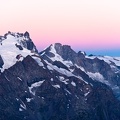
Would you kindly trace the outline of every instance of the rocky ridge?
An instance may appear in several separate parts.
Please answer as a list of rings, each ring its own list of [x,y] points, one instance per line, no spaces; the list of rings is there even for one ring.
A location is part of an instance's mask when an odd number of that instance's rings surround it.
[[[47,120],[120,120],[120,102],[113,93],[111,85],[116,83],[111,80],[113,76],[110,72],[116,71],[119,75],[119,68],[115,65],[114,69],[106,62],[98,58],[92,59],[85,55],[85,53],[81,52],[76,53],[76,52],[72,50],[70,46],[64,46],[60,44],[56,44],[52,45],[45,50],[38,54],[37,50],[35,46],[29,47],[29,43],[25,41],[32,42],[28,33],[24,34],[13,33],[9,32],[5,38],[1,37],[0,56],[1,54],[0,61],[1,72],[0,75],[0,120]],[[100,76],[92,78],[88,72],[94,73],[98,72],[104,77],[107,75],[111,74],[110,81],[105,82],[104,83]],[[102,71],[103,64],[105,68]]]

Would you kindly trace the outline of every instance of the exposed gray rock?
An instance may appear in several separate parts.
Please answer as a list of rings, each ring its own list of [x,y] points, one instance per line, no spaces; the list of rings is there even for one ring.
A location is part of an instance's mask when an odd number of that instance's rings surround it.
[[[0,54],[0,67],[1,69],[4,63],[3,59],[2,58]]]
[[[77,53],[73,50],[72,50],[70,46],[66,45],[63,45],[59,43],[55,43],[55,44],[48,47],[47,49],[40,53],[41,57],[46,60],[48,61],[48,59],[50,63],[53,63],[52,58],[53,57],[54,57],[54,53],[51,52],[51,49],[54,45],[54,49],[55,49],[57,54],[60,55],[63,60],[63,64],[65,60],[66,61],[71,61],[73,65],[69,67],[73,69],[73,73],[77,75],[80,75],[81,77],[81,71],[80,74],[78,74],[79,72],[78,68],[76,68],[76,65],[81,68],[82,67],[86,73],[91,73],[95,76],[94,74],[98,74],[102,76],[104,78],[102,79],[98,77],[100,76],[94,77],[94,80],[100,81],[101,79],[101,82],[105,83],[110,86],[114,89],[114,92],[116,96],[120,96],[120,92],[118,92],[120,87],[120,72],[116,72],[111,66],[111,65],[114,66],[115,69],[119,69],[116,71],[120,71],[119,68],[119,66],[116,66],[115,63],[111,62],[111,64],[109,64],[103,60],[99,59],[99,55],[97,58],[97,56],[93,59],[91,59],[87,57],[86,58],[86,53],[84,53],[80,51]],[[113,87],[113,86],[117,86],[118,88],[116,91]],[[58,60],[60,63],[59,59]],[[53,55],[51,55],[52,53]]]

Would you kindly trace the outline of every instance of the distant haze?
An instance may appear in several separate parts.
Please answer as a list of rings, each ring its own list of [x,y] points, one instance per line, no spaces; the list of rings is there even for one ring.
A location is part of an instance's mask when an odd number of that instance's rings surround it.
[[[114,56],[120,56],[120,0],[0,0],[0,35],[2,35],[8,31],[17,32],[23,32],[28,31],[39,50],[41,50],[46,47],[52,43],[60,42],[59,43],[71,45],[74,50],[79,51],[77,50],[82,50],[95,53],[96,54],[101,54],[106,55],[106,54]]]

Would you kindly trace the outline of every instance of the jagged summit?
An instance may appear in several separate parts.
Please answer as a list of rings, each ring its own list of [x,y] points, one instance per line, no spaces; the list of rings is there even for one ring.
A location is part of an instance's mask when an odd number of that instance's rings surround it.
[[[40,53],[40,56],[45,60],[52,64],[57,66],[58,67],[64,68],[67,70],[71,71],[73,74],[78,75],[79,75],[79,69],[80,69],[84,72],[91,78],[97,81],[99,81],[108,85],[114,90],[115,94],[120,95],[120,91],[119,84],[118,86],[120,79],[120,58],[115,58],[107,56],[87,56],[85,52],[79,51],[78,53],[74,51],[71,47],[67,45],[63,45],[59,43],[56,43],[49,46],[49,47]],[[116,77],[116,80],[112,80],[115,79]],[[119,95],[119,100],[120,98],[120,96]],[[67,68],[65,67],[66,65],[67,67]]]
[[[78,56],[81,57],[85,57],[86,54],[84,52],[80,51],[78,53],[74,51],[71,47],[72,46],[67,45],[63,45],[60,43],[54,43],[56,44],[52,44],[47,48],[41,52],[39,53],[43,56],[47,55],[46,54],[50,57],[55,56],[55,54],[59,54],[57,55],[60,56],[65,60],[69,60],[73,59]]]
[[[7,33],[3,36],[0,37],[0,50],[1,60],[0,60],[1,62],[0,63],[3,63],[2,60],[3,62],[4,60],[4,64],[0,64],[1,68],[1,71],[5,71],[3,70],[6,69],[10,67],[16,63],[17,60],[18,62],[18,59],[21,60],[28,55],[37,54],[38,52],[36,48],[36,47],[32,41],[28,32],[22,33],[15,33],[8,31],[8,33]]]
[[[15,42],[16,40],[16,44],[22,45],[20,46],[29,49],[27,50],[31,50],[37,52],[38,52],[35,45],[34,44],[30,37],[29,33],[27,31],[24,33],[18,33],[7,31],[9,32],[3,35],[5,36],[0,36],[0,40],[1,44],[6,40],[10,39],[9,40],[10,43],[9,44],[13,41],[10,41],[14,39]]]

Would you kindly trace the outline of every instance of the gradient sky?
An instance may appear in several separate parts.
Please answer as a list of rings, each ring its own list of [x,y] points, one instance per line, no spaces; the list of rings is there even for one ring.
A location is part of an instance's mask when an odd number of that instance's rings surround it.
[[[88,54],[92,53],[94,54],[109,55],[116,56],[120,56],[120,0],[0,0],[0,35],[2,35],[8,31],[15,32],[23,32],[28,31],[30,34],[32,39],[36,45],[39,50],[41,50],[48,46],[52,43],[61,42],[59,43],[71,45],[73,49],[77,51],[80,50],[87,51]]]

